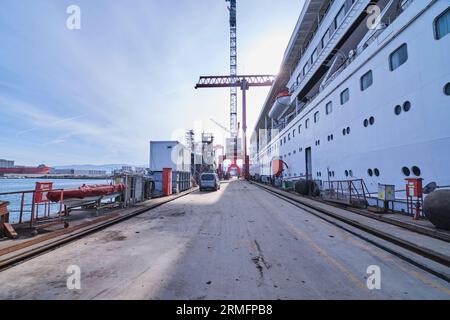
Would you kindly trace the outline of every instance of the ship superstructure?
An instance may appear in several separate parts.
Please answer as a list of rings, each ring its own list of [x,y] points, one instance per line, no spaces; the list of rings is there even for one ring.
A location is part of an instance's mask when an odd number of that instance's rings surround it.
[[[447,123],[450,116],[450,1],[446,0],[333,0],[306,0],[285,54],[280,72],[263,107],[251,140],[251,175],[270,175],[272,160],[281,159],[286,165],[283,175],[284,180],[307,178],[318,180],[364,179],[370,191],[376,191],[379,183],[396,185],[397,190],[405,189],[405,178],[422,178],[427,182],[435,182],[441,185],[450,185],[450,127]]]

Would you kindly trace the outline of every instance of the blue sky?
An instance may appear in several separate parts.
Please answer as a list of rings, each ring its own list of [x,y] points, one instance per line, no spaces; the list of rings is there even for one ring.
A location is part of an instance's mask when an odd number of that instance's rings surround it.
[[[165,1],[147,0],[1,0],[0,19],[0,158],[14,159],[18,164],[33,165],[44,163],[50,165],[123,163],[144,164],[148,162],[148,141],[178,139],[186,128],[215,132],[220,143],[225,134],[208,119],[212,118],[229,127],[229,91],[225,89],[193,90],[200,75],[229,74],[229,39],[227,3],[222,0],[169,0]],[[273,0],[238,0],[239,73],[277,73],[288,41],[303,4],[301,0]],[[248,100],[249,128],[253,127],[269,89],[251,89]],[[67,7],[74,4],[81,8],[81,30],[66,29]]]

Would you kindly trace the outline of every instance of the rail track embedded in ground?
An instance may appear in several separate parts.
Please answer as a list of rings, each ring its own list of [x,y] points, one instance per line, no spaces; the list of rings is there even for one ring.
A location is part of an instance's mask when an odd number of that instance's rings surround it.
[[[345,231],[390,253],[425,271],[434,275],[450,283],[450,278],[447,274],[431,268],[422,263],[407,256],[381,243],[367,237],[345,226],[346,225],[350,226],[400,247],[442,265],[446,267],[450,267],[450,261],[449,257],[432,250],[421,247],[394,236],[387,233],[334,213],[315,206],[306,204],[287,194],[283,194],[285,191],[275,190],[259,183],[252,182],[250,183],[285,201]],[[333,219],[344,223],[344,226],[327,218]]]

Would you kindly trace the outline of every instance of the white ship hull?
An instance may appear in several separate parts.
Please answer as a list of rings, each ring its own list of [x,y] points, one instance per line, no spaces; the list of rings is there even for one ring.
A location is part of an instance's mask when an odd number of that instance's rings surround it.
[[[263,111],[252,139],[251,175],[270,175],[271,159],[281,157],[287,165],[283,179],[296,180],[306,176],[325,181],[332,180],[364,179],[370,191],[376,193],[380,184],[394,184],[397,190],[404,190],[406,185],[405,178],[424,178],[424,183],[435,182],[440,186],[450,185],[450,96],[444,91],[450,80],[450,35],[436,39],[435,20],[448,10],[450,1],[415,0],[408,3],[408,7],[389,25],[381,30],[363,47],[359,47],[361,38],[365,41],[369,37],[358,34],[362,27],[354,31],[358,41],[341,50],[347,59],[342,68],[333,73],[324,69],[316,84],[310,81],[314,76],[314,71],[302,75],[302,59],[287,83],[291,87],[292,103],[296,105],[293,116],[281,125],[272,119]],[[392,58],[394,52],[406,44],[407,60],[395,69],[398,61]],[[301,89],[306,83],[313,87],[309,93],[315,95],[306,105],[296,101],[306,98]],[[333,2],[328,12],[332,20],[345,0]],[[327,15],[323,27],[320,25],[308,51],[313,50],[314,41],[321,41],[323,30],[326,26]],[[343,93],[346,88],[350,94],[347,102]],[[315,55],[317,60],[321,59],[320,53]],[[331,101],[332,109],[326,107]],[[321,51],[328,50],[325,45]],[[354,51],[349,54],[350,47]],[[320,70],[320,60],[317,65]]]

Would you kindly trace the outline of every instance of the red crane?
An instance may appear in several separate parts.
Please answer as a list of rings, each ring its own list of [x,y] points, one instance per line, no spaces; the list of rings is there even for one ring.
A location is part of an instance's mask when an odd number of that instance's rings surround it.
[[[243,158],[244,162],[243,175],[248,179],[249,171],[249,158],[247,152],[247,142],[246,95],[247,90],[251,87],[263,87],[272,86],[275,80],[275,76],[271,75],[248,75],[244,76],[202,76],[194,89],[205,88],[225,88],[240,87],[242,91],[242,124],[243,134],[242,138],[243,142]],[[235,152],[232,166],[237,167],[237,136],[235,136],[235,147]]]

